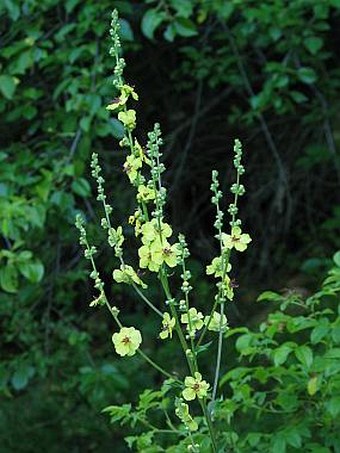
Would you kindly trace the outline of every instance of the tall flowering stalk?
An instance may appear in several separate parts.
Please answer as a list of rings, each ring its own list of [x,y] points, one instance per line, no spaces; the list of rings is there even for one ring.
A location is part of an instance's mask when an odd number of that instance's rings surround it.
[[[118,13],[113,11],[110,33],[112,41],[110,52],[115,62],[113,84],[116,96],[106,108],[113,113],[124,126],[124,136],[119,145],[127,152],[123,170],[135,190],[136,208],[127,221],[133,226],[138,249],[137,253],[138,267],[126,262],[124,255],[124,227],[114,225],[112,218],[113,209],[107,200],[104,187],[105,182],[97,154],[93,153],[91,163],[92,175],[97,185],[97,200],[102,204],[103,214],[101,225],[106,232],[108,244],[112,247],[117,263],[112,272],[113,280],[118,284],[127,284],[149,308],[160,318],[158,337],[161,341],[177,341],[183,352],[187,365],[187,374],[179,379],[156,363],[142,351],[143,336],[138,327],[124,325],[120,317],[120,309],[109,302],[103,282],[95,263],[96,248],[90,245],[87,238],[84,219],[78,215],[76,225],[80,232],[80,243],[84,248],[84,257],[90,261],[92,269],[90,275],[99,294],[89,305],[93,307],[105,305],[114,319],[117,329],[112,336],[113,347],[119,356],[131,356],[138,354],[172,383],[177,393],[173,403],[174,412],[185,429],[178,434],[186,437],[189,451],[200,451],[194,437],[200,426],[191,414],[193,401],[198,400],[205,423],[200,429],[209,433],[212,452],[218,452],[218,442],[213,424],[211,407],[217,395],[223,345],[223,335],[228,328],[225,306],[227,302],[233,300],[235,284],[230,275],[231,267],[229,261],[233,251],[243,252],[251,240],[248,234],[243,233],[238,215],[238,198],[246,192],[239,180],[244,171],[241,161],[242,151],[240,142],[236,139],[234,148],[235,158],[236,182],[230,187],[234,198],[228,209],[231,218],[229,231],[224,233],[223,212],[220,206],[222,195],[219,185],[217,171],[213,171],[211,189],[213,193],[212,202],[216,207],[216,238],[219,244],[219,253],[206,268],[206,274],[215,276],[217,292],[210,311],[204,314],[193,307],[190,295],[193,289],[190,282],[191,274],[187,266],[187,260],[190,254],[185,237],[181,233],[176,240],[164,211],[167,195],[162,179],[165,167],[161,160],[162,156],[161,150],[162,140],[160,127],[157,123],[149,134],[146,146],[142,146],[134,135],[137,119],[136,110],[130,106],[138,101],[138,95],[133,87],[125,83],[123,76],[125,61],[121,54]],[[199,354],[202,350],[202,340],[211,331],[217,342],[216,368],[212,387],[203,376],[199,366]],[[147,277],[141,278],[137,268],[157,274],[164,294],[164,303],[151,301],[148,295]],[[179,271],[181,280],[180,292],[174,290],[171,275]]]

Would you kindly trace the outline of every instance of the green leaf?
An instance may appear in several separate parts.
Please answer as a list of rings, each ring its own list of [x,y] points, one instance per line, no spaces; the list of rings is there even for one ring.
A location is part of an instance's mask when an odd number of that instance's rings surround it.
[[[269,301],[280,301],[282,300],[282,296],[279,294],[272,291],[266,291],[262,293],[261,293],[256,300],[258,302],[260,302],[264,300]]]
[[[130,412],[132,407],[131,404],[124,404],[121,406],[109,406],[103,409],[101,413],[108,413],[110,417],[110,423],[114,423],[120,420],[121,424],[127,423],[130,420],[131,416]]]
[[[134,40],[134,36],[133,31],[130,24],[127,20],[123,19],[121,19],[119,20],[120,26],[120,31],[119,33],[122,40],[123,41],[125,41],[130,42]]]
[[[209,342],[204,344],[203,344],[196,348],[196,355],[200,355],[199,354],[206,351],[207,350],[208,350],[212,343],[212,341]]]
[[[286,451],[286,441],[284,436],[280,434],[278,434],[272,438],[272,447],[271,451],[277,453],[285,453]]]
[[[29,381],[33,376],[35,371],[33,367],[28,365],[20,365],[11,378],[11,383],[15,390],[20,390],[24,389],[27,385]]]
[[[164,37],[167,41],[172,42],[174,41],[174,38],[176,34],[176,30],[173,23],[170,23],[167,27],[163,34]]]
[[[318,380],[317,376],[314,376],[310,378],[307,385],[307,390],[309,395],[311,396],[315,395],[318,390]]]
[[[319,322],[317,326],[313,329],[310,336],[312,344],[316,344],[320,342],[327,334],[328,333],[330,328],[328,319],[324,318],[322,318]]]
[[[302,345],[295,349],[294,352],[296,357],[305,367],[310,368],[313,362],[313,353],[311,349],[307,346],[306,345]]]
[[[311,84],[315,82],[317,80],[317,76],[315,72],[312,68],[307,67],[303,67],[303,68],[298,69],[297,73],[299,80],[307,84]]]
[[[196,29],[195,24],[190,20],[186,18],[180,17],[175,20],[174,25],[175,28],[178,34],[179,35],[183,37],[189,37],[196,36],[198,33]]]
[[[90,116],[86,116],[82,118],[81,117],[80,123],[79,123],[82,130],[85,130],[83,131],[88,132],[90,128],[92,118]]]
[[[308,97],[304,94],[298,91],[294,91],[294,90],[289,93],[291,97],[295,102],[299,104],[302,103],[306,102],[308,99]]]
[[[340,8],[340,0],[331,0],[330,3],[333,7],[338,8]]]
[[[73,192],[82,197],[85,198],[89,196],[91,192],[91,188],[89,183],[86,179],[82,178],[77,178],[79,179],[74,180],[71,185]]]
[[[305,46],[309,51],[312,55],[316,55],[318,51],[322,48],[323,44],[323,40],[320,38],[315,36],[313,37],[309,37],[304,40],[304,44]]]
[[[273,26],[269,28],[269,33],[271,37],[274,41],[278,41],[282,35],[282,30],[279,28],[275,26]]]
[[[239,337],[236,342],[236,349],[240,352],[242,352],[248,348],[249,348],[250,345],[252,341],[253,337],[251,334],[244,334]]]
[[[332,417],[336,418],[337,416],[340,412],[340,396],[335,396],[325,403],[325,406],[327,410],[331,415]]]
[[[300,448],[302,443],[301,435],[296,427],[290,429],[285,431],[285,436],[287,443],[293,447],[298,448]]]
[[[2,92],[3,96],[9,100],[11,100],[12,99],[16,89],[16,80],[14,77],[7,75],[0,75],[0,91]]]
[[[163,21],[165,18],[165,14],[155,9],[149,9],[144,15],[142,19],[141,26],[142,31],[145,36],[150,39],[154,39],[154,33],[159,26]]]
[[[287,359],[289,355],[292,351],[292,345],[288,343],[282,345],[277,349],[275,350],[273,354],[273,358],[275,366],[277,366],[281,365],[286,362]]]
[[[80,1],[81,0],[66,0],[65,8],[68,14],[72,12],[73,10],[77,5]]]
[[[7,8],[7,9],[12,20],[15,21],[19,18],[20,14],[20,8],[16,3],[18,2],[14,2],[11,0],[4,0],[4,3]]]
[[[324,356],[325,359],[340,359],[340,348],[333,348],[329,350],[328,350]]]
[[[18,272],[16,268],[11,264],[7,264],[7,265],[1,268],[0,271],[0,285],[3,290],[10,293],[14,293],[17,292],[18,288]]]
[[[339,267],[340,267],[340,251],[338,251],[334,254],[333,259],[333,260],[336,266]]]
[[[19,270],[23,276],[33,283],[37,283],[41,281],[43,277],[44,273],[44,266],[39,259],[34,260],[34,261],[18,263],[18,266]]]
[[[115,118],[111,118],[113,119],[110,119],[111,130],[112,136],[119,140],[120,140],[124,137],[125,133],[124,127],[122,123],[117,119]]]
[[[191,16],[193,12],[194,4],[195,3],[191,0],[171,0],[171,5],[176,11],[178,16],[179,16],[187,18]]]

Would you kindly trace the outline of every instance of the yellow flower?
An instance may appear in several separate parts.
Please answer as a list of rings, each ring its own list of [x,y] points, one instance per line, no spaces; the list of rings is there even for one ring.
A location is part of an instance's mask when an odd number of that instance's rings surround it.
[[[222,277],[223,275],[222,262],[222,257],[215,257],[212,261],[212,263],[206,267],[206,274],[209,275],[213,275],[216,277]],[[229,262],[227,266],[226,272],[229,272],[231,269],[231,265]]]
[[[118,283],[123,283],[130,284],[134,283],[141,286],[143,289],[147,288],[147,286],[139,277],[132,267],[128,265],[121,265],[120,268],[113,271],[113,279]]]
[[[145,244],[149,244],[157,239],[170,237],[172,235],[172,231],[171,227],[167,223],[161,222],[159,223],[157,219],[154,219],[145,223],[142,227],[142,242]]]
[[[147,268],[151,271],[154,272],[158,272],[159,268],[160,268],[160,264],[154,262],[152,258],[152,253],[150,247],[150,245],[144,245],[139,248],[138,253],[140,259],[139,264],[140,268]]]
[[[120,97],[115,98],[106,108],[108,110],[114,111],[125,105],[130,95],[131,95],[134,100],[138,100],[138,96],[136,92],[135,92],[133,88],[126,84],[121,87],[121,92],[119,96]]]
[[[138,175],[138,171],[142,166],[142,159],[133,155],[128,155],[125,162],[123,166],[124,170],[124,172],[128,175],[130,182],[132,182],[133,183],[136,179]]]
[[[190,376],[186,376],[184,383],[186,388],[182,391],[183,398],[188,401],[195,400],[196,396],[200,399],[206,397],[209,388],[209,384],[204,380],[202,380],[202,376],[199,372],[195,372],[194,377]]]
[[[223,286],[226,297],[230,300],[233,300],[234,296],[234,287],[233,282],[228,275],[226,275],[223,284]]]
[[[232,250],[230,249],[234,248],[238,251],[242,252],[246,250],[247,246],[251,241],[252,240],[249,235],[250,234],[242,234],[241,228],[238,226],[234,226],[231,231],[231,235],[230,235],[223,233],[222,236],[222,241],[225,248]]]
[[[122,111],[118,114],[118,118],[123,124],[127,129],[132,130],[135,128],[136,124],[136,111],[131,109],[130,109],[125,112],[126,111]]]
[[[219,312],[214,311],[213,315],[210,321],[209,326],[208,324],[210,316],[206,316],[204,320],[204,324],[208,326],[208,330],[218,332],[221,330],[224,331],[228,329],[228,322],[226,317],[223,313],[222,322],[221,321],[221,316]]]
[[[172,318],[171,318],[169,313],[165,312],[163,316],[162,327],[162,329],[159,335],[159,336],[161,339],[165,339],[169,337],[172,338],[172,331],[175,325],[176,321],[174,317]]]
[[[137,201],[141,202],[142,201],[147,203],[148,202],[154,200],[156,195],[154,189],[143,185],[138,186]]]
[[[187,324],[187,330],[188,330],[190,334],[194,335],[196,331],[196,330],[200,330],[203,326],[204,324],[203,319],[203,315],[201,312],[197,312],[196,308],[190,308],[188,312],[189,313],[182,314],[181,317],[181,321],[183,324]],[[190,317],[190,321],[189,323],[189,319]]]
[[[180,256],[180,251],[177,243],[171,245],[165,240],[162,244],[160,240],[155,240],[150,246],[152,261],[156,264],[160,265],[166,263],[169,267],[174,268],[177,264],[179,254]]]
[[[142,337],[140,331],[132,327],[122,327],[119,332],[112,335],[112,341],[114,345],[116,352],[121,356],[133,356],[136,352],[140,345],[142,341]]]

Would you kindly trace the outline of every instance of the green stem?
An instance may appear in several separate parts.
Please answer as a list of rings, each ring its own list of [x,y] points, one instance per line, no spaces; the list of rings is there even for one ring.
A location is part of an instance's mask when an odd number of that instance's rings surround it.
[[[180,326],[178,315],[176,310],[174,306],[170,303],[169,305],[172,316],[176,319],[175,329],[180,341],[183,350],[185,354],[188,348],[188,346]],[[168,300],[172,300],[172,296],[169,288],[168,279],[166,274],[166,270],[164,269],[164,265],[162,265],[162,267],[160,271],[160,280],[165,294]],[[191,368],[191,364],[190,360],[188,360],[189,368]]]
[[[137,349],[138,354],[147,362],[154,368],[168,378],[173,379],[174,379],[174,377],[156,363],[147,355],[141,349]],[[114,312],[106,297],[105,293],[103,293],[105,304],[111,314],[111,315],[117,324],[120,329],[123,327],[123,324],[120,322],[118,317]],[[177,379],[174,380],[178,382],[178,383],[183,384],[182,382]],[[93,263],[95,267],[94,260],[90,260],[94,262]]]
[[[207,422],[209,432],[212,444],[212,447],[213,453],[217,453],[217,446],[215,438],[215,436],[211,420],[210,416],[208,413],[208,412],[205,400],[199,400],[206,420]]]
[[[163,318],[163,315],[161,311],[157,309],[151,301],[139,290],[138,286],[134,283],[132,283],[132,286],[136,292],[141,298],[155,313],[162,318]]]
[[[218,303],[218,299],[216,297],[214,304],[210,313],[208,321],[204,326],[203,330],[197,342],[196,347],[197,348],[198,348],[203,340],[211,321],[213,316],[213,314],[216,308]]]
[[[172,379],[181,384],[183,384],[182,382],[177,379],[173,379],[175,378],[169,373],[153,361],[150,357],[145,354],[142,350],[138,349],[137,351],[140,356],[144,358],[151,366],[157,370],[162,374],[168,378]]]
[[[219,333],[218,344],[218,348],[216,360],[214,383],[212,397],[212,401],[215,401],[216,397],[217,390],[220,372],[221,360],[222,355],[223,333],[222,326],[224,311],[224,304],[222,301],[221,308],[221,313]]]

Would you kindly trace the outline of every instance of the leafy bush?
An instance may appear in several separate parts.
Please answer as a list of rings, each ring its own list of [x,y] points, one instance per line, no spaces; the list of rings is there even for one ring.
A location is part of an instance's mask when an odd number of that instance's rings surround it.
[[[339,433],[340,393],[340,381],[339,377],[340,363],[340,252],[334,256],[334,265],[319,291],[307,298],[293,292],[285,295],[267,291],[259,296],[258,301],[264,301],[279,305],[280,310],[275,310],[259,327],[258,331],[241,328],[232,329],[226,334],[227,338],[238,335],[235,345],[236,351],[240,356],[241,365],[227,372],[221,379],[221,385],[231,398],[222,403],[216,416],[228,421],[232,440],[229,446],[237,451],[244,452],[270,451],[281,452],[305,451],[317,453],[339,451],[340,441]]]

